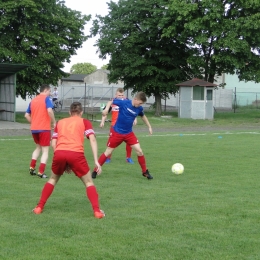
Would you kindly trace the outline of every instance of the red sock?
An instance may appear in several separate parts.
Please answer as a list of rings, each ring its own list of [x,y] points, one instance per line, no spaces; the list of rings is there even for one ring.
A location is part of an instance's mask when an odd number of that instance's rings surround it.
[[[141,166],[143,174],[145,171],[146,173],[147,168],[146,167],[146,161],[144,155],[140,156],[138,156],[138,161],[140,166]]]
[[[111,155],[107,156],[107,158],[111,159],[112,154],[109,154]]]
[[[51,184],[47,182],[44,186],[41,194],[41,197],[37,206],[43,209],[45,204],[46,203],[48,199],[51,195],[54,189],[54,185]]]
[[[98,194],[96,190],[96,187],[92,185],[92,186],[87,187],[86,189],[86,193],[89,200],[92,206],[94,212],[99,211],[100,211],[98,199]]]
[[[126,158],[131,158],[131,155],[132,149],[130,145],[126,144]]]
[[[30,164],[30,168],[31,167],[35,169],[37,160],[33,159],[32,159]]]
[[[103,155],[102,153],[98,160],[99,164],[102,166],[105,162],[108,157],[106,157],[106,156],[103,152]],[[96,168],[93,170],[95,171],[98,169]]]
[[[40,163],[39,169],[39,173],[43,174],[45,170],[46,164],[42,163]]]

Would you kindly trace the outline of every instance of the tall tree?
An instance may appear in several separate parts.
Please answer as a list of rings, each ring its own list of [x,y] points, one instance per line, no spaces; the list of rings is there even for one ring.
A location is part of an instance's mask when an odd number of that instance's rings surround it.
[[[71,67],[70,72],[70,73],[75,74],[89,74],[97,70],[97,67],[94,65],[90,63],[78,63],[76,64],[75,64]]]
[[[109,13],[105,17],[99,16],[94,20],[90,35],[94,36],[99,35],[96,45],[101,58],[111,57],[108,66],[110,73],[108,76],[110,82],[124,81],[125,89],[133,88],[133,92],[143,91],[149,96],[155,96],[156,115],[161,115],[161,98],[167,98],[169,94],[175,94],[178,89],[175,84],[191,78],[190,69],[186,61],[188,56],[189,49],[174,37],[169,38],[162,37],[163,29],[160,25],[162,17],[168,17],[169,26],[175,17],[169,17],[167,5],[168,0],[120,0],[116,3],[112,2],[108,3]],[[166,23],[167,18],[163,21]]]
[[[260,58],[259,60],[260,42],[259,32],[260,28],[260,1],[250,0],[233,1],[223,0],[170,0],[170,6],[169,11],[173,17],[177,17],[176,21],[169,25],[167,20],[162,19],[161,25],[164,29],[164,35],[170,38],[175,37],[182,43],[186,45],[193,51],[187,60],[195,73],[199,73],[206,81],[213,82],[215,75],[220,75],[223,73],[238,74],[239,80],[252,80],[258,82],[260,81]],[[183,30],[180,32],[178,24],[184,24]]]
[[[17,78],[17,95],[20,94],[24,99],[27,94],[31,95],[35,94],[42,83],[56,84],[58,79],[67,75],[66,73],[61,70],[64,66],[61,62],[69,62],[71,55],[76,54],[76,50],[82,46],[82,43],[88,38],[83,34],[84,26],[90,18],[90,16],[86,16],[77,11],[71,10],[65,6],[64,1],[58,0],[39,0],[35,1],[29,0],[20,1],[14,0],[1,0],[0,5],[0,62],[4,62],[21,63],[30,65],[29,69],[19,72]]]

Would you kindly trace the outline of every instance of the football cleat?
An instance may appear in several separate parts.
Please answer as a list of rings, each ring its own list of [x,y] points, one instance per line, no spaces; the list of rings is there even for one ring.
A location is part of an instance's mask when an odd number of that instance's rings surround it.
[[[48,176],[44,173],[41,174],[39,171],[37,174],[38,177],[43,178],[48,178]]]
[[[37,206],[31,211],[36,214],[41,214],[43,210],[43,209]]]
[[[29,170],[30,175],[33,175],[31,176],[36,175],[35,169],[31,167],[30,166]]]
[[[105,217],[105,214],[103,210],[98,211],[94,212],[94,214],[95,218],[96,218],[100,219]]]
[[[153,178],[150,174],[147,168],[146,172],[145,172],[141,174],[145,177],[149,180],[149,179],[153,179]]]
[[[98,172],[94,171],[92,173],[92,179],[95,179],[97,175],[97,173]]]
[[[106,163],[110,163],[111,161],[110,157],[109,159],[108,157],[105,162]]]
[[[130,164],[134,164],[134,160],[133,162],[132,158],[126,158],[126,162]]]

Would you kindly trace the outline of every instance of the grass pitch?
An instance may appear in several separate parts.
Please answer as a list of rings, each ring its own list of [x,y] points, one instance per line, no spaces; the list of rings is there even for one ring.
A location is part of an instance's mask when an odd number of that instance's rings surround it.
[[[136,260],[145,259],[200,259],[241,259],[260,259],[259,242],[260,238],[259,163],[259,145],[260,131],[248,132],[231,131],[218,133],[210,132],[188,132],[182,133],[158,132],[151,136],[145,133],[136,133],[146,157],[147,165],[154,179],[150,181],[143,177],[135,155],[133,154],[134,165],[125,164],[125,145],[123,144],[113,152],[112,163],[103,165],[103,173],[95,181],[100,198],[101,207],[106,213],[106,218],[98,220],[94,218],[90,205],[86,197],[84,186],[73,174],[66,174],[61,178],[41,215],[35,215],[31,212],[38,200],[45,180],[29,175],[28,166],[34,145],[31,137],[0,137],[0,156],[1,174],[0,191],[1,195],[0,212],[1,219],[0,224],[1,239],[0,244],[0,259],[119,259]],[[185,168],[183,175],[174,175],[171,171],[172,163],[181,162]],[[106,149],[107,133],[97,136],[100,154]],[[86,157],[93,168],[93,161],[87,139],[86,142]],[[52,153],[51,151],[46,173],[49,175]]]

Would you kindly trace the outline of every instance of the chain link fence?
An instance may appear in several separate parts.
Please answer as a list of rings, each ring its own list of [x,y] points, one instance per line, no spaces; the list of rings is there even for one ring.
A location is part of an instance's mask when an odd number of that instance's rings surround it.
[[[63,110],[68,110],[72,102],[77,101],[81,102],[84,108],[84,113],[89,113],[100,112],[103,108],[106,103],[114,97],[116,92],[117,88],[122,87],[123,89],[123,85],[85,85],[60,85],[58,89],[59,89],[59,96],[62,102],[63,106],[62,105]],[[218,89],[214,89],[213,98],[213,105],[216,110],[231,110],[233,102],[233,91],[229,89],[224,89],[220,88]],[[162,110],[166,112],[167,111],[178,110],[179,104],[179,97],[178,93],[175,95],[171,95],[166,99],[162,99]],[[153,109],[155,101],[155,97],[149,97],[143,107],[146,109]],[[125,96],[130,99],[133,97],[131,90],[125,90]]]

